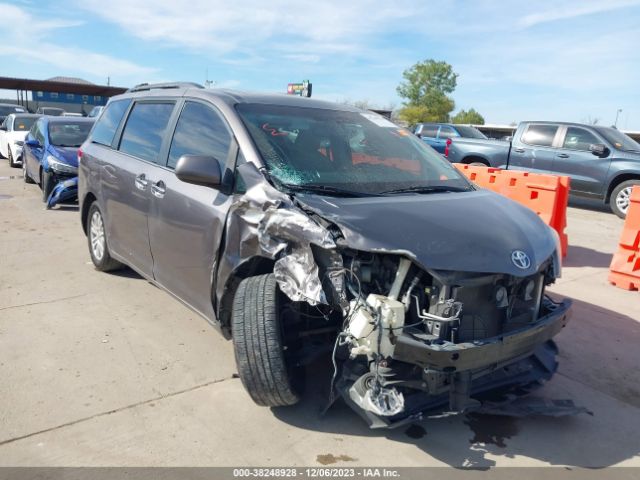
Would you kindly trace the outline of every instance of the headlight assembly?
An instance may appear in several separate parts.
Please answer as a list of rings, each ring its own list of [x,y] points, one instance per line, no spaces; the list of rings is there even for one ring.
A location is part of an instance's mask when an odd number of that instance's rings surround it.
[[[47,161],[51,169],[55,172],[61,174],[77,174],[77,167],[69,165],[63,162],[51,155],[47,155]]]

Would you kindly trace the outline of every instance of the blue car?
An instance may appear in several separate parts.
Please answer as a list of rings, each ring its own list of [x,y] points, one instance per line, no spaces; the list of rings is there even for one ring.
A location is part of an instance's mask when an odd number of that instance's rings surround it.
[[[416,125],[413,133],[419,137],[438,152],[444,155],[447,145],[447,140],[455,137],[459,137],[481,139],[487,139],[487,137],[475,127],[463,125],[442,123],[421,123]]]
[[[74,196],[77,190],[77,183],[72,180],[77,177],[78,163],[77,155],[78,149],[87,137],[96,119],[65,117],[41,117],[33,125],[26,137],[23,148],[23,176],[26,183],[38,183],[42,190],[42,198],[49,208],[58,201],[67,200]]]

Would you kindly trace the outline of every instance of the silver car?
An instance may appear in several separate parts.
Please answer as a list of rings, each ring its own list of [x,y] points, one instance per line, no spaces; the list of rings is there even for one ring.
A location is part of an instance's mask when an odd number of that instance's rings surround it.
[[[254,402],[267,406],[293,405],[300,397],[306,367],[319,360],[326,362],[330,375],[316,374],[315,382],[326,381],[329,404],[340,396],[373,427],[398,426],[431,411],[465,412],[483,409],[485,392],[494,390],[524,392],[554,375],[557,351],[551,339],[569,322],[570,302],[550,300],[544,289],[560,275],[557,235],[532,211],[493,192],[479,190],[437,153],[405,129],[376,114],[343,105],[285,95],[265,95],[206,89],[190,84],[144,84],[111,99],[79,153],[79,199],[82,221],[93,263],[102,272],[127,265],[186,304],[233,340],[239,376]]]

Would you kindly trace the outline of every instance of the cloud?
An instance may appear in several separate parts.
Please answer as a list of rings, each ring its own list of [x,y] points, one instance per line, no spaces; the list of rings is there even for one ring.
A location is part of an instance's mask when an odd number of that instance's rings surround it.
[[[272,50],[290,55],[288,59],[303,62],[318,62],[320,56],[337,52],[344,54],[356,55],[370,46],[368,40],[390,29],[403,28],[415,20],[416,7],[409,0],[402,0],[389,5],[371,0],[304,2],[296,4],[285,0],[247,0],[230,5],[226,0],[139,0],[135,2],[128,0],[84,0],[77,5],[120,27],[134,37],[167,45],[182,47],[199,52],[232,57],[237,54],[249,55]]]
[[[545,10],[523,16],[517,20],[516,24],[521,27],[526,28],[545,23],[570,19],[587,15],[615,10],[627,7],[640,5],[640,1],[636,0],[609,0],[605,1],[599,0],[595,2],[589,2],[585,1],[577,4],[572,2],[557,4]],[[537,2],[533,5],[539,6]]]
[[[15,60],[36,62],[56,67],[67,75],[74,72],[105,78],[110,75],[121,77],[143,77],[155,72],[155,69],[138,65],[130,61],[103,54],[93,52],[73,46],[65,46],[57,44],[49,40],[53,33],[61,29],[72,28],[84,24],[80,21],[70,21],[53,18],[42,19],[31,14],[25,9],[12,5],[0,3],[0,16],[3,20],[3,36],[12,40],[4,44],[0,51],[0,57],[7,57]]]

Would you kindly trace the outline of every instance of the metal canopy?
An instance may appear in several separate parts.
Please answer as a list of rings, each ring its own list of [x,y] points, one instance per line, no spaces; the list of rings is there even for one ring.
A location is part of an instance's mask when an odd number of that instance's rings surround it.
[[[13,78],[7,77],[0,77],[0,89],[12,90],[53,92],[64,93],[72,93],[82,95],[99,95],[109,97],[123,93],[127,90],[126,88],[92,84],[54,81]]]

